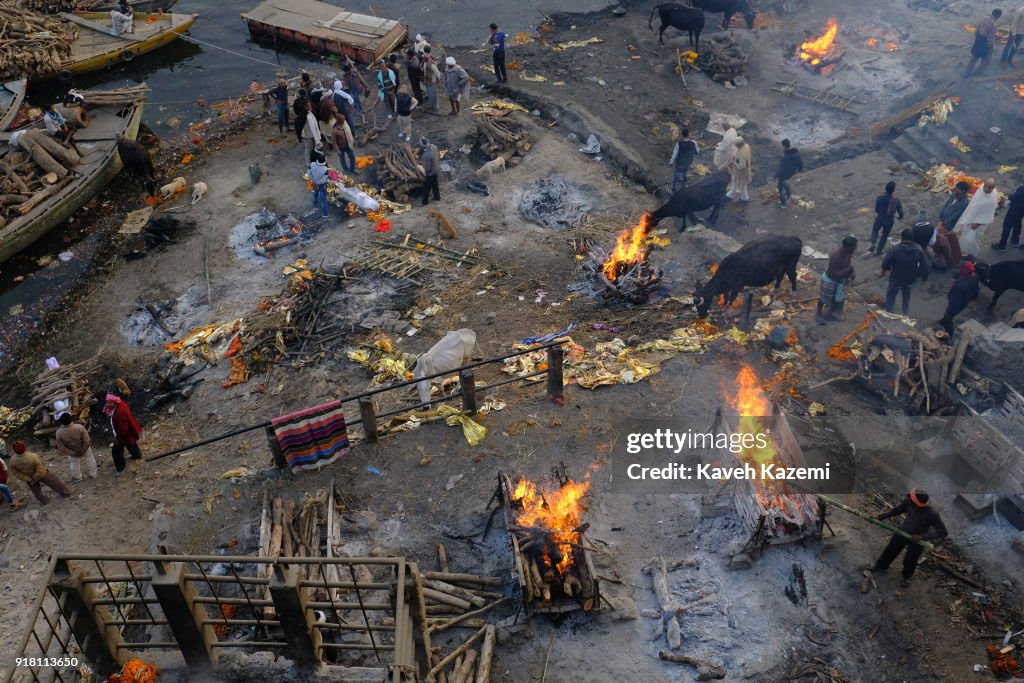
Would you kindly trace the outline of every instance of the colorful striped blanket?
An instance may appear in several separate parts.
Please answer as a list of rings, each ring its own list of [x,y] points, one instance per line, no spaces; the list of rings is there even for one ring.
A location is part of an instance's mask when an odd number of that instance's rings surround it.
[[[349,446],[346,423],[340,402],[334,401],[329,403],[304,410],[272,420],[272,429],[287,464],[292,472],[320,469],[346,454]]]

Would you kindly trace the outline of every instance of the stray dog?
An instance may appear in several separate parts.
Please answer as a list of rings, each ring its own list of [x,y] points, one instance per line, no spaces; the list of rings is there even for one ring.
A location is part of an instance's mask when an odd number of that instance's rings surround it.
[[[451,220],[441,213],[430,208],[427,213],[436,221],[438,233],[445,239],[449,239],[453,240],[458,239],[457,232]]]
[[[200,181],[193,184],[191,204],[194,205],[207,193],[208,187],[204,182]]]
[[[187,187],[187,183],[183,177],[177,177],[170,183],[161,187],[160,192],[161,196],[165,200],[182,191]]]
[[[491,175],[497,172],[504,172],[506,168],[506,161],[504,157],[499,156],[486,163],[476,171],[477,176],[487,175]]]

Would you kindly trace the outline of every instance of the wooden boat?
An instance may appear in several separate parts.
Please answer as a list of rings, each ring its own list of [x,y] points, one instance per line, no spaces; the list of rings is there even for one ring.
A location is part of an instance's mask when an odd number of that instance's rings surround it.
[[[27,86],[27,79],[19,79],[21,80],[7,82],[0,86],[0,131],[5,130],[10,125],[17,115],[20,107],[24,99]]]
[[[128,0],[128,4],[136,12],[156,13],[160,11],[167,12],[176,4],[177,0]],[[90,8],[86,11],[91,12],[109,12],[117,7],[117,3],[105,4]]]
[[[189,29],[199,16],[195,14],[156,14],[138,13],[134,15],[133,33],[123,33],[118,36],[111,35],[111,17],[109,12],[88,12],[84,13],[61,13],[61,17],[80,26],[79,36],[73,41],[69,58],[60,71],[40,78],[48,78],[58,76],[66,80],[73,75],[102,69],[118,63],[130,61],[139,55],[150,52],[174,41]]]
[[[130,105],[110,105],[89,109],[89,125],[75,133],[75,143],[82,157],[81,162],[73,168],[74,174],[55,186],[55,190],[26,214],[13,220],[0,229],[0,264],[37,240],[66,219],[103,189],[120,170],[122,164],[116,148],[117,135],[135,140],[142,119],[143,103]],[[11,133],[0,134],[0,165],[12,149],[8,142]]]
[[[406,40],[409,30],[397,21],[353,13],[332,5],[314,0],[268,0],[240,16],[247,22],[252,39],[265,46],[272,47],[291,45],[318,55],[330,54],[348,57],[357,62],[369,64],[392,51]]]

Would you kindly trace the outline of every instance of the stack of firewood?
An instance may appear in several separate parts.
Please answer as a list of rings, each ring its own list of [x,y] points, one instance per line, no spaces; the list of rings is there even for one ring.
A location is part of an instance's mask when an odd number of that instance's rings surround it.
[[[408,143],[388,146],[382,155],[376,158],[375,165],[383,190],[391,193],[396,201],[405,203],[409,201],[409,192],[421,188],[426,179],[425,172],[419,161],[419,156]]]
[[[517,166],[521,159],[531,148],[528,134],[518,125],[512,121],[508,117],[512,112],[508,110],[495,110],[491,109],[475,113],[475,120],[477,128],[477,140],[480,147],[485,153],[493,158],[500,156],[505,158],[506,164],[511,167]]]
[[[485,587],[499,587],[502,582],[499,578],[449,572],[447,553],[443,545],[438,545],[440,572],[427,572],[416,575],[417,586],[424,597],[425,614],[420,616],[428,626],[423,642],[429,644],[431,634],[451,628],[476,628],[475,633],[448,655],[441,658],[438,647],[430,651],[431,668],[426,677],[427,682],[442,683],[485,683],[489,681],[496,634],[494,626],[476,617],[509,600],[500,593],[484,590]],[[483,641],[478,652],[474,645],[482,637]]]
[[[951,390],[958,385],[973,384],[984,379],[963,367],[964,357],[971,342],[971,333],[965,330],[954,347],[944,344],[934,329],[926,329],[921,333],[909,330],[897,335],[878,335],[868,343],[865,364],[868,368],[882,364],[895,366],[895,377],[892,383],[891,396],[895,399],[903,395],[910,401],[914,413],[927,415],[948,409],[953,405]]]
[[[737,77],[746,74],[749,67],[750,55],[744,51],[736,40],[732,32],[727,32],[705,37],[700,46],[699,55],[696,62],[697,66],[717,82],[731,81]]]
[[[9,221],[27,214],[64,184],[72,169],[80,163],[80,157],[74,149],[66,147],[40,129],[32,129],[20,135],[16,143],[20,150],[13,150],[0,161],[0,170],[5,175],[0,184],[0,228]]]
[[[78,364],[62,366],[44,371],[33,381],[31,404],[37,423],[34,432],[34,436],[51,436],[56,432],[58,425],[54,418],[55,412],[54,403],[58,401],[68,402],[68,410],[75,419],[90,428],[90,407],[97,402],[89,383],[89,376],[98,369],[98,362],[93,359]]]
[[[70,55],[72,42],[78,35],[75,25],[62,19],[46,16],[21,7],[13,0],[0,0],[0,80],[4,81],[27,77],[31,78],[54,73],[60,71]]]
[[[17,0],[17,5],[25,9],[47,14],[54,14],[62,12],[71,12],[75,10],[89,10],[101,4],[101,0]]]

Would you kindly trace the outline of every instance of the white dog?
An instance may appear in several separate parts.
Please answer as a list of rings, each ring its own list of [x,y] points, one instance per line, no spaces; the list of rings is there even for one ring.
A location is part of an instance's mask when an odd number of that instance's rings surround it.
[[[413,373],[415,378],[420,378],[451,371],[466,364],[476,346],[476,333],[469,329],[461,329],[456,331],[450,331],[439,341],[426,352],[418,357]],[[431,380],[423,380],[417,384],[420,402],[427,403],[430,399]]]
[[[177,177],[170,183],[161,187],[160,192],[163,199],[167,199],[185,189],[187,183],[183,177]]]
[[[194,184],[192,190],[192,195],[191,204],[194,205],[207,193],[208,187],[204,182],[200,181]]]
[[[476,173],[478,176],[487,175],[491,175],[497,172],[504,172],[506,167],[506,161],[504,157],[499,156],[484,164]]]

